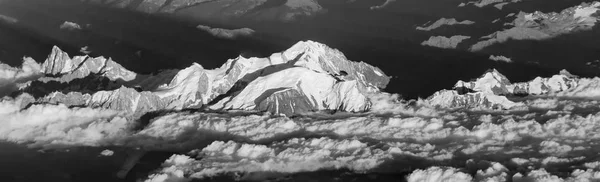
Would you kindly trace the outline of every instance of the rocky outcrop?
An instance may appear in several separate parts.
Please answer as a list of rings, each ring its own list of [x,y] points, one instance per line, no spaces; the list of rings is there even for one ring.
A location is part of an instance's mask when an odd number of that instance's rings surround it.
[[[470,20],[458,21],[454,18],[449,18],[451,19],[445,18],[440,18],[440,19],[426,26],[428,24],[425,24],[416,28],[417,30],[426,31],[430,31],[446,25],[470,25],[476,23]]]
[[[126,69],[111,59],[107,59],[103,57],[98,57],[94,58],[87,56],[76,56],[72,58],[65,52],[55,46],[46,60],[42,65],[41,72],[47,76],[41,79],[44,80],[49,80],[61,82],[69,82],[75,79],[84,78],[92,74],[100,75],[112,81],[131,81],[136,78],[137,74]]]
[[[470,51],[479,51],[491,45],[504,42],[511,39],[518,40],[542,40],[573,32],[589,30],[593,27],[600,18],[597,13],[600,8],[600,2],[595,2],[591,3],[584,3],[580,5],[566,9],[558,13],[554,12],[548,13],[543,13],[538,11],[533,13],[528,13],[520,12],[515,20],[510,24],[514,27],[496,32],[487,36],[483,37],[485,39],[471,46]]]
[[[125,69],[110,59],[81,56],[70,58],[68,54],[55,47],[46,61],[42,64],[40,72],[47,75],[32,84],[37,89],[47,89],[43,83],[49,82],[58,84],[63,87],[39,99],[38,102],[51,103],[62,103],[69,106],[101,107],[122,111],[136,118],[150,111],[165,110],[197,109],[206,108],[221,110],[243,110],[271,112],[275,114],[294,115],[317,110],[332,110],[352,112],[368,111],[371,104],[366,96],[387,86],[389,79],[381,70],[365,63],[349,61],[341,52],[316,42],[306,41],[296,44],[282,53],[276,53],[267,58],[248,58],[240,57],[228,60],[221,68],[209,70],[196,63],[182,70],[168,70],[156,75],[138,75]],[[27,88],[23,91],[30,91],[34,88]],[[83,93],[76,90],[88,90]]]
[[[470,38],[469,36],[457,35],[455,36],[450,37],[438,36],[433,36],[431,37],[427,40],[421,43],[421,45],[436,47],[441,48],[449,49],[453,49],[457,48],[458,44],[462,42],[462,41]]]

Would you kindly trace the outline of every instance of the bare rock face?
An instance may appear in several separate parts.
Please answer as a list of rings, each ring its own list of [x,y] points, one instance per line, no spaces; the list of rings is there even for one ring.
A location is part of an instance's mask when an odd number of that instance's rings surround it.
[[[77,56],[70,58],[68,54],[55,47],[46,61],[42,64],[40,72],[47,76],[36,81],[23,91],[42,90],[35,93],[49,93],[38,98],[38,102],[47,103],[62,103],[69,106],[101,107],[121,111],[137,118],[147,112],[166,110],[198,109],[207,108],[221,110],[242,110],[270,112],[276,114],[291,115],[320,110],[330,110],[354,112],[368,111],[371,104],[366,94],[377,92],[388,84],[390,78],[379,69],[363,62],[351,62],[339,51],[316,42],[307,41],[298,43],[282,53],[276,53],[267,58],[248,58],[240,57],[229,60],[219,68],[211,70],[205,69],[198,63],[182,70],[168,70],[156,75],[139,75],[127,70],[112,60],[103,58],[90,58],[86,56]]]
[[[317,109],[305,95],[297,90],[289,88],[285,88],[281,89],[276,89],[271,93],[265,93],[270,95],[265,98],[256,98],[259,102],[256,106],[257,110],[266,111],[273,113],[277,113],[290,116],[304,113],[314,111]]]

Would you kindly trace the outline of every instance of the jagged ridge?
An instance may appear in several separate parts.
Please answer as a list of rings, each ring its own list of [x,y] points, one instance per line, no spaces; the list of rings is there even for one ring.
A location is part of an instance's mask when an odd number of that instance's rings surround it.
[[[362,62],[351,62],[340,52],[317,42],[307,41],[298,43],[282,53],[276,53],[268,58],[248,58],[240,57],[229,60],[220,68],[209,70],[198,64],[194,64],[187,68],[178,71],[168,70],[156,75],[142,75],[129,71],[110,59],[81,56],[70,58],[67,53],[55,47],[49,57],[42,65],[41,72],[46,76],[33,82],[56,82],[68,84],[74,80],[83,79],[92,75],[109,79],[113,86],[97,92],[82,93],[77,91],[60,89],[39,99],[38,102],[61,103],[72,106],[88,106],[108,108],[125,112],[136,117],[148,112],[160,110],[177,110],[193,108],[204,108],[210,103],[216,103],[209,109],[226,110],[239,110],[268,111],[277,114],[291,115],[320,110],[334,110],[356,112],[368,111],[370,104],[365,94],[377,92],[388,84],[389,78],[379,69]],[[122,85],[117,90],[111,89],[116,85]],[[289,79],[280,79],[286,75]]]

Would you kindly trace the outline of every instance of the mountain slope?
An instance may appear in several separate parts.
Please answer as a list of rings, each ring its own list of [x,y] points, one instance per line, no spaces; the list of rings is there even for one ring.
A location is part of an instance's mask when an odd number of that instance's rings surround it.
[[[362,62],[350,62],[340,51],[330,48],[323,44],[311,41],[298,43],[282,53],[276,53],[268,58],[248,58],[240,57],[228,60],[221,68],[209,70],[196,63],[182,70],[167,70],[155,75],[147,75],[137,74],[124,68],[110,59],[81,56],[69,57],[69,55],[55,46],[48,58],[41,66],[40,73],[45,76],[30,81],[20,92],[34,93],[40,103],[60,103],[70,106],[82,106],[99,107],[117,110],[138,117],[148,112],[166,110],[199,109],[214,102],[214,105],[209,108],[219,110],[235,110],[266,111],[277,114],[293,115],[322,110],[335,110],[353,112],[369,111],[370,103],[365,95],[378,92],[388,84],[389,78],[379,69]]]

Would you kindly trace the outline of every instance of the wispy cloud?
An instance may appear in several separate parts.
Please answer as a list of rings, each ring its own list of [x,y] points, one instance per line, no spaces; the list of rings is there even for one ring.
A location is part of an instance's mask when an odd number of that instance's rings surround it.
[[[391,4],[392,3],[396,1],[397,0],[386,0],[383,4],[375,6],[370,7],[371,10],[375,10],[384,8]]]
[[[1,97],[17,89],[17,84],[26,82],[32,80],[36,79],[41,76],[41,65],[31,58],[27,57],[23,58],[23,62],[20,68],[11,67],[7,65],[0,62],[0,97]]]
[[[50,105],[46,104],[38,105],[33,105],[25,109],[21,109],[26,102],[27,96],[21,96],[14,99],[4,99],[0,104],[0,126],[0,139],[20,143],[27,143],[31,146],[40,147],[48,147],[65,145],[94,146],[104,145],[109,139],[124,135],[129,125],[125,119],[120,117],[118,112],[110,110],[89,108],[70,108],[64,105]]]

